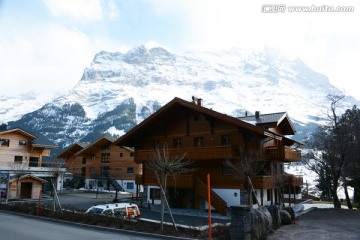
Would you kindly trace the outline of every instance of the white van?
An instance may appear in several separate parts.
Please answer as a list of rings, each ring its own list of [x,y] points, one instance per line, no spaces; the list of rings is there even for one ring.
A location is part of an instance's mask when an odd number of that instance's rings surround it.
[[[88,209],[85,213],[90,214],[97,214],[114,217],[125,218],[123,219],[130,218],[135,218],[140,217],[140,211],[137,205],[136,204],[124,203],[115,203],[113,204],[96,205]]]

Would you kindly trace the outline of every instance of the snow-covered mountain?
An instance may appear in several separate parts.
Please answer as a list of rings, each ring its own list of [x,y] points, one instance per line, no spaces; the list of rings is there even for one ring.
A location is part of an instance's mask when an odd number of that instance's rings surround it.
[[[154,48],[148,49],[143,46],[139,46],[125,53],[99,52],[89,67],[85,69],[82,78],[74,88],[67,94],[56,99],[37,110],[24,115],[21,119],[9,123],[10,126],[20,126],[26,129],[41,133],[57,143],[61,148],[76,141],[90,141],[104,133],[120,135],[129,130],[163,105],[175,97],[191,100],[192,95],[203,99],[203,106],[234,116],[241,116],[245,111],[252,112],[259,111],[263,113],[286,111],[295,122],[300,134],[304,135],[314,129],[330,104],[326,97],[329,94],[342,94],[339,90],[331,85],[327,77],[311,69],[299,59],[290,60],[280,56],[273,50],[267,49],[255,52],[238,49],[216,52],[189,52],[182,55],[171,53],[163,48]],[[351,97],[347,97],[343,103],[343,108],[350,108],[355,104],[360,103]]]

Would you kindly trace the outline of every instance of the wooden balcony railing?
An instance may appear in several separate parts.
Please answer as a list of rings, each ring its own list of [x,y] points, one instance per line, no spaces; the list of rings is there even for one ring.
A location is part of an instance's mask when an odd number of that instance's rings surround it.
[[[167,187],[187,188],[193,188],[194,186],[194,176],[192,175],[178,175],[174,178],[173,176],[168,176],[167,181]],[[158,185],[155,174],[151,174],[141,175],[140,174],[135,176],[135,180],[136,184],[153,185]]]
[[[271,161],[286,162],[296,162],[301,161],[301,151],[297,149],[295,149],[285,146],[271,146],[265,148],[265,154],[267,159]]]
[[[168,149],[169,156],[183,155],[181,154],[186,153],[186,159],[192,160],[196,160],[219,159],[225,159],[233,157],[239,155],[238,147],[230,145],[224,146],[218,146],[204,147],[200,147]],[[147,161],[152,158],[153,154],[153,150],[136,150],[134,155],[135,163],[141,163]]]
[[[303,185],[303,177],[299,175],[286,175],[286,185],[292,187],[294,187]]]
[[[251,181],[254,188],[255,189],[270,189],[274,187],[273,178],[271,175],[259,175],[251,177]]]

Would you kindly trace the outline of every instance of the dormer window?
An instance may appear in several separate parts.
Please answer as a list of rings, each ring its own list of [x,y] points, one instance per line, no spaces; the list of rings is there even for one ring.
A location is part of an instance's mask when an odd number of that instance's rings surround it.
[[[105,144],[102,146],[102,150],[110,150],[110,144]]]
[[[26,141],[24,140],[19,140],[19,145],[22,146],[26,146]]]
[[[203,137],[195,137],[194,140],[194,147],[199,147],[203,146]]]
[[[221,135],[221,145],[229,145],[230,143],[230,136],[228,135]]]

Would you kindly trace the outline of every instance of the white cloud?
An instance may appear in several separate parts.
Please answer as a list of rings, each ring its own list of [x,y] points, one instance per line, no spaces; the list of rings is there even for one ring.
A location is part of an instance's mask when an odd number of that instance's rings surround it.
[[[189,0],[173,1],[150,0],[148,2],[152,7],[154,13],[164,16],[172,15],[180,19],[186,25],[182,29],[184,38],[183,42],[190,49],[203,50],[213,50],[229,48],[235,46],[247,49],[259,49],[265,46],[269,46],[278,49],[282,54],[292,58],[298,57],[315,70],[329,76],[331,82],[342,90],[356,94],[360,100],[360,94],[352,91],[354,79],[360,76],[353,61],[360,53],[360,29],[357,25],[360,20],[360,3],[354,0],[342,1],[341,4],[337,1],[315,2],[311,0],[305,0],[293,2],[276,2],[280,4],[306,6],[316,5],[320,6],[324,4],[328,6],[354,6],[356,12],[340,13],[319,12],[315,13],[296,12],[274,13],[261,13],[262,4],[269,4],[269,1],[254,1],[245,3],[237,0],[201,0],[193,1]]]
[[[101,2],[101,0],[60,0],[62,1],[56,0],[44,0],[44,2],[50,10],[54,16],[60,17],[62,16],[66,17],[70,17],[77,20],[84,21],[94,21],[101,20],[103,16],[103,12]]]

